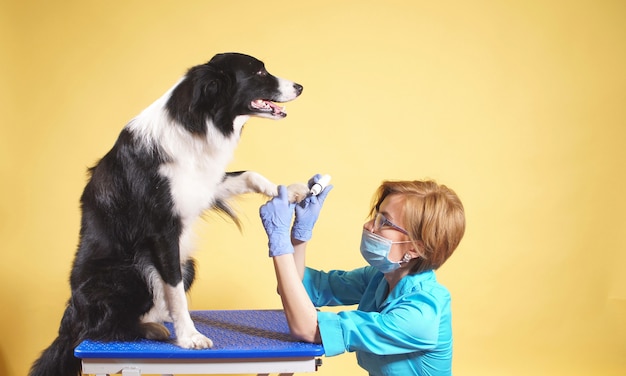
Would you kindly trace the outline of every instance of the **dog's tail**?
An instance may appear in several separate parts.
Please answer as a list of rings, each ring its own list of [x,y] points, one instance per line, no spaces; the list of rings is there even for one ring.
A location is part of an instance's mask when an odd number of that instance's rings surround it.
[[[29,372],[29,376],[74,376],[81,375],[81,361],[74,356],[74,348],[78,345],[80,329],[77,320],[74,320],[75,315],[74,308],[69,304],[63,316],[59,330],[59,335],[48,348],[43,351],[39,359],[34,362]]]

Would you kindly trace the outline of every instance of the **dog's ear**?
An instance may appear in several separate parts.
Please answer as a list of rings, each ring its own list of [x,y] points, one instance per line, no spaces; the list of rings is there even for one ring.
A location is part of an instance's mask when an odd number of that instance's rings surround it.
[[[190,104],[192,108],[197,108],[198,105],[203,107],[207,106],[212,107],[217,104],[224,97],[224,93],[227,92],[231,84],[230,78],[222,71],[209,64],[198,66],[193,78],[194,84],[192,98]]]
[[[223,102],[227,96],[226,93],[232,85],[231,80],[225,73],[208,64],[196,66],[191,68],[183,79],[174,90],[168,101],[167,106],[168,111],[172,117],[191,132],[202,134],[206,132],[206,122],[207,118],[215,116],[219,108],[224,106]]]

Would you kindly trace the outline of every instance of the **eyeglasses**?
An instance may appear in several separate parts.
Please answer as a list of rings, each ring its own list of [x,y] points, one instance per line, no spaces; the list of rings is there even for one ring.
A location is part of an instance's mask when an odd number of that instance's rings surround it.
[[[386,218],[382,213],[378,212],[374,218],[372,232],[377,232],[385,227],[394,229],[406,235],[409,235],[407,231],[401,227],[393,223]]]

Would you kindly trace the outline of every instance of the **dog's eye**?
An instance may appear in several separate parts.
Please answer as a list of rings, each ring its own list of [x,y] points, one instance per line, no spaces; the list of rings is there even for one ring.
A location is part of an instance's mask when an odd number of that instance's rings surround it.
[[[263,70],[259,70],[256,74],[259,76],[263,76],[261,77],[267,76],[268,72],[266,70],[262,69]]]

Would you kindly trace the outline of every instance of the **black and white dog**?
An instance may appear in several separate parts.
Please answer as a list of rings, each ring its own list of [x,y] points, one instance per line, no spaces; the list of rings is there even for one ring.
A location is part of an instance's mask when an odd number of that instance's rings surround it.
[[[176,335],[176,345],[197,349],[212,347],[212,341],[197,331],[188,311],[186,292],[194,281],[195,269],[192,254],[192,226],[206,209],[218,209],[238,221],[226,202],[229,197],[250,192],[262,193],[269,196],[277,195],[277,186],[259,174],[251,171],[231,173],[225,171],[237,145],[245,122],[252,116],[279,119],[286,116],[283,108],[272,102],[289,102],[301,95],[302,85],[269,74],[261,61],[243,54],[226,53],[214,56],[208,63],[192,67],[176,85],[131,121],[122,131],[115,145],[90,171],[90,178],[81,197],[82,215],[79,244],[70,277],[71,295],[61,322],[58,336],[31,367],[30,376],[72,376],[80,374],[80,361],[73,356],[73,350],[82,340],[121,341],[142,338],[169,340],[170,334],[162,322],[172,321]],[[308,193],[305,184],[291,184],[289,188],[291,201],[299,201]]]

